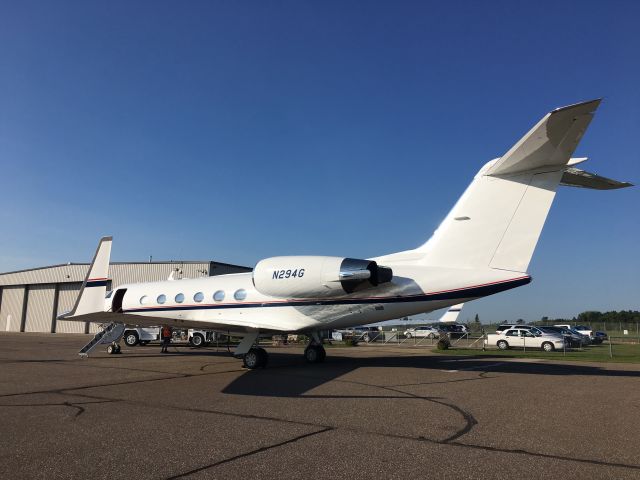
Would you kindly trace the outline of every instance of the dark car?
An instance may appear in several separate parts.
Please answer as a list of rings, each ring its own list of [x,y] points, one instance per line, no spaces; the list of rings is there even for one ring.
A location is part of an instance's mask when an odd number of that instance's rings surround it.
[[[445,324],[437,326],[439,332],[443,333],[447,334],[451,338],[459,338],[464,336],[468,333],[467,329],[465,325],[455,324]]]
[[[606,340],[608,339],[608,336],[606,332],[600,331],[594,331],[592,340],[593,344],[601,344]]]
[[[583,336],[574,333],[567,329],[563,327],[551,326],[540,326],[539,329],[545,332],[552,333],[556,333],[562,335],[566,343],[569,348],[581,348],[584,343]]]
[[[376,340],[380,335],[380,330],[376,327],[355,327],[353,330],[353,338],[359,341],[368,342]]]

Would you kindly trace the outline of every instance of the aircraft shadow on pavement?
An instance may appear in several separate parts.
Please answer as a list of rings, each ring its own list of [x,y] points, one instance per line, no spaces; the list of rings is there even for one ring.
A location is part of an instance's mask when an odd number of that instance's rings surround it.
[[[542,363],[511,361],[505,361],[505,357],[497,356],[466,357],[452,356],[405,356],[355,357],[332,356],[329,349],[325,363],[312,365],[307,364],[301,354],[270,352],[270,365],[265,369],[248,371],[231,382],[222,392],[227,394],[278,397],[289,397],[310,396],[305,394],[320,386],[361,368],[422,369],[438,371],[456,370],[464,373],[475,374],[472,378],[454,378],[447,380],[438,377],[431,380],[425,379],[422,385],[475,380],[488,377],[479,376],[484,373],[503,373],[523,375],[578,376],[598,376],[640,378],[640,371],[628,370],[610,370],[598,366],[554,363],[546,361]],[[370,374],[360,383],[356,377],[345,381],[355,384],[377,386],[376,377]],[[388,376],[394,373],[386,371],[384,381],[379,382],[381,386],[388,384]],[[363,395],[363,398],[376,398],[376,396]],[[343,398],[354,398],[351,394]],[[313,399],[319,395],[311,395]]]

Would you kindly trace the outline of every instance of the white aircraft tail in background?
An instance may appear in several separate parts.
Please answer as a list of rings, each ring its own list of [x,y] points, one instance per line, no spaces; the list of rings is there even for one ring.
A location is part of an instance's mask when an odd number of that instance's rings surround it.
[[[440,318],[439,321],[441,323],[455,323],[459,316],[464,305],[463,303],[451,306]]]

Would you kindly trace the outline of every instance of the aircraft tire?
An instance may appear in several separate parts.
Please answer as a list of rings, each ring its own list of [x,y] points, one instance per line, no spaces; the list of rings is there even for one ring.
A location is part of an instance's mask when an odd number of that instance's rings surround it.
[[[243,366],[248,369],[252,370],[265,367],[268,361],[268,354],[264,349],[260,348],[252,348],[243,356]]]
[[[305,359],[309,364],[319,363],[323,361],[326,356],[326,352],[322,346],[311,345],[306,348],[304,353]]]

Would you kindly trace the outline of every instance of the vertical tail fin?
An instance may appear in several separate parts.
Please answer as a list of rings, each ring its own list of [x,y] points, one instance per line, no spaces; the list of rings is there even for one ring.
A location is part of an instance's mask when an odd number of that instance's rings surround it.
[[[68,319],[72,317],[89,313],[104,311],[105,299],[112,242],[112,236],[100,238],[101,239],[75,304],[73,308],[70,312],[60,315],[58,319]]]
[[[456,322],[459,315],[465,303],[460,303],[462,304],[453,305],[440,317],[439,322],[442,323],[452,323]]]
[[[420,264],[462,268],[491,268],[522,272],[526,271],[556,192],[572,154],[591,120],[601,100],[594,100],[555,110],[549,113],[502,157],[488,163],[481,169],[465,192],[427,243],[417,249],[421,254]]]

